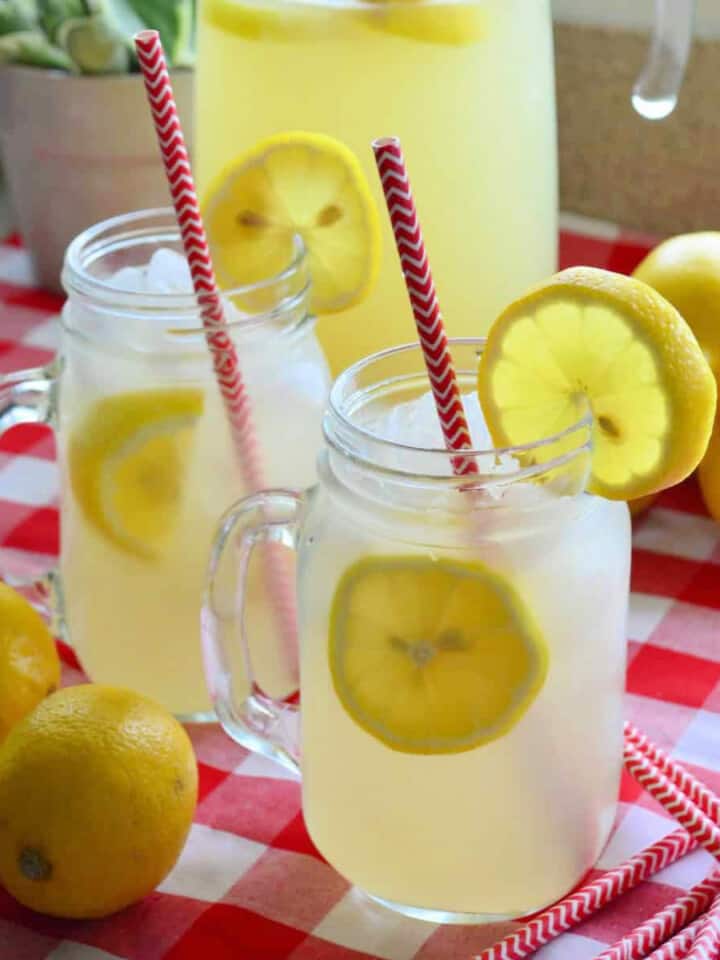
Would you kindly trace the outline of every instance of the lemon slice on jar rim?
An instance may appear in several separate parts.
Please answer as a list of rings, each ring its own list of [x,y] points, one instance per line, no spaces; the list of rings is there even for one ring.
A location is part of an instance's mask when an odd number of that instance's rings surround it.
[[[501,447],[535,443],[571,427],[589,407],[593,415],[591,468],[588,491],[608,498],[625,500],[643,497],[681,481],[697,467],[708,445],[715,412],[716,392],[715,379],[693,333],[674,307],[645,283],[623,275],[588,267],[575,267],[559,273],[508,306],[493,323],[479,364],[478,387],[480,402],[495,446]],[[557,455],[557,444],[552,445],[552,455]],[[534,454],[542,458],[541,447]]]
[[[254,283],[278,274],[291,261],[296,236],[300,235],[306,249],[312,282],[312,311],[322,314],[341,311],[364,300],[374,286],[379,267],[381,243],[378,211],[358,160],[346,145],[326,135],[293,131],[267,138],[233,161],[215,178],[203,196],[203,216],[219,282],[226,288]]]

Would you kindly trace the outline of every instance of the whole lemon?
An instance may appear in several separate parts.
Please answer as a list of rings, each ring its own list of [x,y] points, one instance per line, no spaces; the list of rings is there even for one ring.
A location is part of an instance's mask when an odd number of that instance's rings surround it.
[[[60,663],[53,637],[42,618],[26,599],[5,584],[0,582],[0,743],[4,740],[11,728],[30,712],[45,697],[56,690],[60,681]]]
[[[0,881],[19,902],[41,913],[70,918],[101,917],[119,910],[149,894],[172,868],[184,846],[197,799],[197,770],[192,747],[186,732],[171,714],[151,700],[125,689],[90,684],[66,688],[52,695],[13,729],[0,751]]]
[[[706,454],[699,468],[698,477],[701,490],[707,510],[714,519],[720,522],[720,418],[716,423]]]
[[[706,231],[675,236],[659,244],[636,268],[633,275],[650,285],[674,305],[692,329],[716,377],[720,376],[720,232]]]

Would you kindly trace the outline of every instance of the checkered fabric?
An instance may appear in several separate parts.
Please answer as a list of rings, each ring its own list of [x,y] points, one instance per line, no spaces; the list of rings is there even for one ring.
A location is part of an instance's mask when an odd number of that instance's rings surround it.
[[[40,917],[21,907],[0,889],[0,960],[402,960],[467,960],[510,929],[510,925],[443,928],[403,918],[369,903],[324,861],[305,832],[297,782],[281,769],[233,744],[216,726],[189,727],[200,769],[200,799],[190,837],[179,863],[153,895],[116,916],[92,922],[66,922]],[[706,515],[693,482],[667,492],[636,527],[629,637],[627,716],[720,793],[720,529]],[[43,428],[16,428],[0,441],[0,542],[13,562],[29,569],[46,566],[58,551],[54,441]],[[33,288],[28,263],[17,237],[0,246],[0,373],[49,361],[55,345],[58,299]],[[586,960],[709,873],[712,857],[698,850],[541,951],[542,959]],[[644,254],[650,241],[606,226],[566,217],[560,239],[563,265],[583,262],[628,272]],[[597,866],[600,871],[616,864],[676,826],[628,777],[624,778],[616,831]],[[82,681],[82,671],[69,648],[62,648],[66,683]]]

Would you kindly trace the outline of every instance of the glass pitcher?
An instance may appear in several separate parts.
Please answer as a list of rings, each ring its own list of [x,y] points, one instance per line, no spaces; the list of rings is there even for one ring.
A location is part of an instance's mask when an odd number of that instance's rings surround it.
[[[557,237],[557,169],[551,0],[200,0],[197,78],[196,165],[201,193],[261,139],[287,131],[301,130],[330,135],[349,145],[359,160],[381,211],[383,204],[369,143],[378,136],[399,135],[409,164],[448,332],[451,336],[479,336],[504,305],[555,270]],[[376,350],[415,339],[387,218],[381,216],[384,250],[378,282],[372,295],[360,306],[319,319],[318,333],[334,374]],[[656,27],[649,60],[633,94],[635,105],[645,116],[660,117],[672,110],[689,51],[694,0],[656,0]],[[483,275],[482,285],[467,285],[468,276]],[[232,90],[232,108],[222,108]]]
[[[395,348],[363,360],[337,378],[324,421],[325,449],[319,459],[319,483],[306,495],[276,489],[245,499],[226,513],[213,549],[203,619],[206,674],[218,717],[231,737],[302,774],[303,812],[314,843],[332,865],[371,896],[409,915],[439,922],[473,922],[532,913],[565,894],[596,861],[614,822],[621,764],[630,538],[628,506],[583,493],[589,466],[589,419],[586,415],[563,435],[523,449],[473,453],[480,474],[469,492],[466,478],[455,477],[439,436],[433,448],[422,423],[435,418],[420,346]],[[268,696],[257,684],[251,697],[235,683],[233,665],[244,647],[253,675],[252,629],[243,616],[247,563],[258,544],[279,542],[296,549],[301,667],[301,729],[296,728],[297,706]],[[480,340],[451,343],[462,391],[474,395]],[[542,464],[533,463],[538,449],[544,448]]]

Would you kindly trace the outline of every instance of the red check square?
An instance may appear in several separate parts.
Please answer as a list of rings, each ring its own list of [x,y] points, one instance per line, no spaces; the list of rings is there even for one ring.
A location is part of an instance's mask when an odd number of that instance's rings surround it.
[[[636,592],[675,598],[688,586],[702,565],[697,561],[667,554],[659,555],[654,552],[634,548],[632,557],[631,576],[631,589]]]
[[[244,777],[234,774],[212,792],[198,807],[196,818],[197,822],[267,844],[272,844],[278,835],[298,813],[300,805],[300,791],[298,782],[260,777]]]
[[[223,904],[216,904],[207,909],[168,953],[164,956],[164,960],[197,960],[204,957],[210,960],[289,960],[293,951],[306,937],[306,933],[267,919],[242,908]]]
[[[59,517],[57,508],[40,508],[34,510],[16,526],[6,534],[3,541],[4,545],[11,548],[47,554],[59,554]]]
[[[690,603],[720,610],[720,563],[708,563],[701,566],[694,577],[678,594],[678,599]],[[718,645],[720,648],[720,638],[718,638]]]
[[[658,647],[647,643],[629,665],[627,680],[628,692],[698,708],[702,707],[720,679],[720,663]]]

